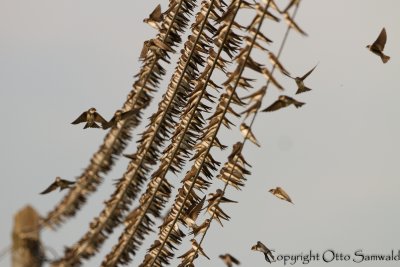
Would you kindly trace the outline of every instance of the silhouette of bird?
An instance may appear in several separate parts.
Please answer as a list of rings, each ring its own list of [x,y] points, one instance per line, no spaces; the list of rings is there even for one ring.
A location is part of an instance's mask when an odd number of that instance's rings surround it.
[[[258,241],[257,244],[252,246],[251,250],[258,251],[264,253],[266,261],[270,263],[272,263],[273,260],[274,262],[274,257],[270,249],[267,248],[262,242]],[[271,259],[269,258],[270,256],[271,258]],[[271,260],[272,258],[272,262]]]
[[[84,112],[75,120],[70,124],[80,124],[78,123],[86,122],[86,123],[83,129],[90,128],[99,128],[101,127],[97,124],[95,123],[97,122],[103,125],[107,124],[107,122],[101,115],[97,113],[96,109],[92,107],[88,110]]]
[[[253,143],[260,147],[260,145],[255,136],[251,130],[249,126],[244,123],[243,122],[240,126],[240,130],[243,136],[244,137],[245,137]]]
[[[124,112],[121,110],[117,110],[112,118],[105,124],[103,124],[103,129],[107,129],[117,124],[119,121],[124,120],[133,115],[138,113],[138,111],[137,109],[134,109]]]
[[[280,199],[287,201],[293,204],[294,204],[288,194],[280,187],[276,187],[275,189],[271,189],[268,191]]]
[[[298,108],[304,105],[305,103],[297,101],[291,97],[285,95],[281,95],[275,102],[265,109],[261,111],[264,112],[268,112],[275,111],[293,104],[297,108]]]
[[[304,92],[311,91],[312,89],[305,86],[304,81],[314,70],[317,66],[316,64],[310,71],[309,71],[301,77],[293,77],[285,73],[284,74],[289,77],[295,80],[296,84],[297,84],[298,88],[295,94],[299,94]]]
[[[74,182],[62,179],[61,178],[57,176],[55,179],[55,181],[43,191],[39,194],[46,194],[51,192],[57,189],[59,187],[61,192],[64,189],[69,188],[76,183]]]
[[[149,17],[144,19],[143,22],[148,24],[152,27],[156,29],[159,29],[159,24],[157,24],[163,20],[163,15],[161,12],[161,4],[157,5],[155,9],[150,13]]]
[[[219,258],[221,258],[227,266],[227,267],[231,267],[234,265],[232,264],[240,265],[240,262],[234,257],[228,253],[227,253],[223,255],[219,255]]]
[[[367,48],[373,53],[381,57],[381,59],[383,63],[387,63],[389,61],[390,57],[384,54],[383,51],[386,43],[387,37],[386,31],[385,28],[383,28],[380,33],[378,37],[372,45],[367,45],[366,48]]]

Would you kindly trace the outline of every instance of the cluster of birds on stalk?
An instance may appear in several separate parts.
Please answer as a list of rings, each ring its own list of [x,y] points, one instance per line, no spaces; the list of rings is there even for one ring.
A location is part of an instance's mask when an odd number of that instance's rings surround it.
[[[108,122],[99,114],[96,109],[92,107],[80,115],[72,124],[76,124],[85,123],[84,128],[98,128],[107,129],[115,125],[120,121],[137,114],[137,110],[131,110],[127,111],[117,110],[112,118]],[[205,209],[203,207],[205,200],[205,196],[200,202],[189,208],[188,214],[184,220],[188,226],[192,228],[192,233],[195,237],[200,234],[205,232],[212,220],[207,219],[200,225],[196,225],[195,222],[201,210]],[[269,53],[269,59],[281,72],[281,73],[294,80],[297,86],[296,95],[307,92],[312,90],[304,84],[305,79],[314,71],[317,65],[302,76],[292,77],[279,61],[273,53]],[[221,210],[216,211],[219,205],[213,205],[214,202],[219,202],[236,203],[236,201],[231,200],[223,196],[223,191],[219,189],[214,193],[209,194],[207,211],[211,214],[218,212],[217,221],[222,225],[219,216],[224,219],[230,217]],[[378,37],[372,44],[367,46],[370,51],[380,57],[383,63],[387,63],[391,58],[383,53],[387,37],[385,28],[383,28]],[[292,105],[299,108],[306,104],[286,95],[282,95],[275,101],[261,112],[272,112]],[[173,52],[172,48],[167,45],[158,39],[152,39],[145,42],[140,55],[140,59],[144,58],[149,50],[163,50]],[[143,22],[160,31],[160,24],[163,20],[165,13],[161,13],[161,6],[159,4]],[[257,103],[243,112],[246,116],[257,111],[261,103],[260,100],[265,95],[266,88],[265,86],[256,92],[241,99],[248,99]],[[54,182],[39,194],[47,194],[59,188],[60,191],[74,186],[75,182],[66,180],[57,176]],[[273,1],[271,1],[273,7],[283,15],[288,25],[303,35],[308,36],[295,22],[289,15],[287,11],[298,1],[292,0],[287,7],[283,11],[279,11]],[[270,263],[275,260],[271,250],[260,241],[257,242],[250,250],[262,252],[265,256],[265,260]],[[256,145],[260,145],[250,127],[243,122],[240,126],[240,130],[243,136]],[[280,187],[268,190],[271,194],[280,199],[294,204],[289,195]],[[240,265],[240,261],[230,254],[226,253],[218,256],[229,267],[236,265]],[[193,250],[209,258],[194,238],[191,240]],[[262,71],[264,75],[279,88],[283,89],[266,69]],[[187,253],[193,253],[190,251],[178,258],[185,258]],[[271,13],[272,19],[277,19]],[[253,28],[249,27],[250,32]],[[265,40],[270,40],[265,37]]]

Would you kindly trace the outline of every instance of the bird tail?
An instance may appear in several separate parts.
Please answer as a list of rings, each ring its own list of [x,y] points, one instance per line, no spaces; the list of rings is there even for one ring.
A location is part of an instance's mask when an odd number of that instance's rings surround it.
[[[383,62],[383,63],[387,63],[389,60],[390,58],[391,57],[383,54],[382,53],[381,58]]]
[[[295,107],[298,108],[304,105],[306,103],[302,102],[297,101],[297,102],[294,103]]]
[[[298,94],[310,91],[313,90],[311,88],[307,87],[304,86],[304,87],[300,89],[300,88],[297,90],[295,94]]]

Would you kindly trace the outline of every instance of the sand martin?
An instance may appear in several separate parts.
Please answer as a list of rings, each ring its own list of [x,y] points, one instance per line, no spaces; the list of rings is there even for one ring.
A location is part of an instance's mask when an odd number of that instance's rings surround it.
[[[296,84],[297,84],[298,88],[295,94],[299,94],[304,92],[311,91],[312,89],[305,86],[304,81],[314,70],[317,66],[317,65],[314,67],[309,71],[301,77],[291,77],[290,75],[286,74],[285,75],[295,80]]]
[[[193,234],[195,238],[198,234],[200,234],[204,233],[209,226],[209,225],[211,221],[210,219],[206,219],[201,225],[197,226],[198,225],[193,225],[192,228],[193,230],[188,234]]]
[[[131,116],[132,115],[137,113],[139,111],[135,109],[134,111],[133,109],[125,112],[124,112],[121,110],[117,110],[112,118],[112,119],[105,124],[103,124],[103,129],[107,129],[117,124],[119,121],[124,120]]]
[[[54,182],[43,191],[39,194],[46,194],[51,192],[57,189],[58,188],[60,188],[60,191],[64,189],[69,188],[76,183],[74,182],[62,179],[61,178],[57,176]]]
[[[84,129],[89,128],[87,127],[94,128],[99,128],[101,127],[97,124],[95,123],[97,122],[103,125],[107,124],[107,122],[102,116],[97,113],[96,109],[92,107],[88,110],[84,112],[74,121],[70,124],[78,124],[84,122],[86,122]]]
[[[384,62],[382,63],[386,63],[389,61],[390,57],[384,54],[383,51],[386,43],[387,37],[386,31],[385,28],[383,28],[380,33],[378,37],[372,45],[367,45],[366,48],[367,48],[373,53],[381,57],[381,60]]]
[[[248,126],[244,123],[243,122],[240,126],[240,130],[243,136],[244,137],[251,141],[253,143],[260,147],[260,145],[255,136],[251,130],[249,126]]]
[[[288,194],[280,187],[276,187],[275,189],[271,189],[268,191],[280,199],[287,201],[293,204],[294,204]]]
[[[257,244],[252,246],[251,250],[258,251],[264,253],[266,261],[270,263],[275,260],[274,259],[274,255],[273,257],[271,250],[266,247],[262,242],[258,241]],[[271,259],[269,258],[270,256],[271,258]],[[271,260],[272,258],[272,261]]]
[[[232,264],[240,265],[240,262],[234,257],[228,253],[227,253],[223,255],[219,255],[219,258],[222,259],[227,266],[227,267],[231,267],[234,265]]]
[[[143,22],[148,24],[152,27],[158,30],[159,28],[159,24],[157,24],[163,20],[163,15],[161,12],[161,4],[157,5],[155,9],[150,13],[149,17],[144,19]]]
[[[306,103],[300,102],[290,97],[285,95],[281,95],[275,102],[265,109],[261,111],[264,112],[268,112],[275,111],[288,106],[292,104],[295,105],[296,108],[298,108],[304,105]]]

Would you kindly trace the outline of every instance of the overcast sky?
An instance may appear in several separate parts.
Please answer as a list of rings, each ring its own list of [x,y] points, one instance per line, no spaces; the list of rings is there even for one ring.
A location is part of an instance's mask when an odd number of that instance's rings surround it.
[[[224,266],[218,255],[229,252],[240,260],[243,266],[267,266],[263,255],[249,250],[259,239],[278,254],[322,253],[329,249],[353,256],[355,251],[362,249],[365,254],[386,254],[399,251],[400,217],[398,205],[400,199],[399,150],[400,122],[399,52],[400,42],[399,16],[400,2],[395,0],[379,1],[336,1],[304,0],[295,21],[309,34],[308,39],[292,31],[281,59],[292,75],[301,76],[319,62],[318,68],[305,81],[314,90],[297,97],[308,104],[299,109],[291,107],[275,113],[258,115],[253,130],[262,145],[260,149],[250,143],[246,144],[244,154],[253,167],[245,187],[240,192],[229,188],[225,196],[240,202],[221,206],[232,217],[223,227],[213,223],[203,245],[211,261],[199,256],[196,266]],[[141,21],[159,2],[153,1],[43,1],[0,0],[0,113],[2,117],[0,156],[2,175],[0,182],[0,251],[11,244],[12,219],[17,210],[30,203],[43,216],[61,199],[64,193],[38,194],[57,176],[72,180],[79,176],[107,132],[94,129],[82,130],[82,125],[74,126],[69,123],[92,105],[107,119],[122,105],[140,67],[138,58],[143,41],[153,37],[156,32]],[[42,234],[44,244],[54,249],[61,257],[64,246],[71,246],[87,229],[90,219],[97,215],[112,192],[114,180],[121,177],[129,160],[122,158],[81,211],[56,232],[45,230]],[[382,27],[386,27],[388,36],[385,53],[392,58],[386,65],[364,47],[376,39]],[[286,26],[268,21],[263,31],[276,42],[268,48],[276,52]],[[87,262],[84,266],[97,266],[116,241],[122,230],[120,226],[101,249],[100,255]],[[276,199],[267,189],[281,185],[291,196],[295,205]],[[286,87],[285,94],[293,95],[296,89],[293,81],[277,73],[276,78]],[[157,103],[166,87],[165,81],[144,117],[150,116],[157,109]],[[153,233],[131,265],[136,267],[143,259],[143,253],[154,240]],[[272,86],[262,106],[268,106],[279,94]],[[229,134],[228,144],[242,139],[238,130],[234,128]],[[361,266],[397,266],[398,262],[375,262]],[[350,262],[331,262],[328,266],[352,266],[356,263]],[[180,177],[170,175],[170,180],[178,189]],[[0,266],[8,266],[11,260],[7,257],[0,259]],[[135,152],[136,135],[126,152]],[[187,239],[176,256],[190,248]],[[256,59],[269,65],[267,55]],[[222,182],[217,180],[212,188],[222,187]],[[139,134],[144,128],[145,123],[134,131]],[[256,90],[266,82],[259,79]],[[320,267],[323,261],[309,263]],[[282,6],[288,1],[275,1]],[[225,156],[217,159],[223,162],[227,160]],[[163,11],[167,1],[162,1]]]

